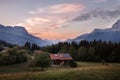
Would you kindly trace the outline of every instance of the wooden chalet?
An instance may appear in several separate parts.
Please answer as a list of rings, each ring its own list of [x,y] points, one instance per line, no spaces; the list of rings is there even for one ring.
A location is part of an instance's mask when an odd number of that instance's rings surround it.
[[[64,63],[70,61],[74,60],[73,59],[70,54],[65,54],[61,53],[63,54],[50,54],[50,58],[52,62],[53,65],[59,65],[64,62]]]

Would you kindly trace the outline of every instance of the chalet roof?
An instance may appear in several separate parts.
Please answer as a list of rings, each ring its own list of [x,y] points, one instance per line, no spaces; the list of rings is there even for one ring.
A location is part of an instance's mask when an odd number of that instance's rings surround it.
[[[50,54],[51,61],[52,60],[73,60],[73,59],[70,54]]]

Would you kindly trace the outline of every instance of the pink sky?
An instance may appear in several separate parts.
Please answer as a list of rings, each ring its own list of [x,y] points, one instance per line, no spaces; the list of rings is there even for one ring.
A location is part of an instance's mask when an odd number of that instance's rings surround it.
[[[17,25],[25,27],[29,33],[41,38],[46,39],[54,40],[57,39],[64,40],[74,38],[81,35],[85,33],[88,33],[92,31],[96,28],[102,28],[100,29],[111,27],[114,22],[118,19],[120,19],[120,0],[53,0],[55,1],[47,0],[0,0],[0,23],[4,25],[12,25],[16,26]]]
[[[66,3],[64,4],[55,5],[39,8],[35,9],[37,10],[31,11],[28,13],[31,15],[33,15],[33,17],[26,19],[21,23],[19,23],[16,25],[25,26],[26,29],[32,34],[45,39],[45,38],[50,39],[64,39],[62,40],[72,38],[75,36],[77,35],[71,32],[63,34],[65,33],[60,33],[64,31],[59,32],[59,30],[58,29],[67,27],[67,23],[68,23],[74,18],[77,13],[79,13],[85,9],[85,6],[84,5],[79,3],[80,4],[74,3],[75,4],[69,3],[70,4]],[[35,15],[40,15],[38,16]]]

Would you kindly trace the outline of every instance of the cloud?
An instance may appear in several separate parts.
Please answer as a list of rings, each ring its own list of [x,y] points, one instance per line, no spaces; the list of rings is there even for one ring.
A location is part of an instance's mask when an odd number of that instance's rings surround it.
[[[76,17],[72,20],[75,21],[83,21],[90,20],[92,18],[98,18],[107,19],[120,17],[120,6],[115,9],[106,10],[104,9],[97,9],[87,12],[82,13],[84,14],[79,14],[81,15]]]
[[[38,8],[38,9],[34,11],[30,11],[29,14],[37,14],[46,13],[47,10],[47,14],[64,14],[77,12],[84,9],[84,5],[82,4],[73,4],[67,3],[65,4],[61,4],[50,6],[44,7],[42,8]]]
[[[42,33],[32,33],[30,34],[36,35],[40,35]]]
[[[53,29],[60,28],[64,27],[65,29],[65,27],[62,25],[68,21],[68,18],[67,18],[60,16],[49,16],[51,17],[48,16],[44,18],[38,17],[29,18],[25,20],[21,23],[16,24],[19,26],[25,26],[27,30],[31,30],[31,28],[35,27],[33,28],[37,27],[41,28],[39,27],[43,28],[42,27],[46,29],[46,30],[50,29],[48,30]]]
[[[63,3],[65,4],[60,4],[54,5],[43,7],[37,8],[36,10],[30,11],[29,10],[29,14],[33,17],[26,18],[28,19],[23,20],[23,22],[17,24],[20,25],[25,26],[25,27],[29,32],[30,33],[39,37],[50,39],[63,39],[70,38],[71,35],[64,35],[64,34],[60,32],[61,33],[57,33],[60,31],[60,28],[67,28],[68,26],[68,24],[67,23],[73,19],[75,15],[81,12],[85,9],[84,5],[79,3]]]
[[[30,28],[33,27],[40,27],[46,29],[46,30],[51,29],[65,28],[67,27],[63,25],[68,22],[77,14],[81,12],[85,8],[84,5],[79,3],[80,4],[76,3],[66,3],[62,4],[52,5],[50,6],[38,8],[34,11],[29,11],[29,15],[30,14],[34,17],[31,17],[27,19],[24,20],[22,24],[24,26],[26,26]]]
[[[91,0],[97,3],[109,1],[107,0]]]
[[[45,18],[36,17],[32,17],[34,18],[31,18],[24,20],[26,23],[32,26],[34,26],[40,24],[44,24],[48,22],[50,22],[50,20]]]

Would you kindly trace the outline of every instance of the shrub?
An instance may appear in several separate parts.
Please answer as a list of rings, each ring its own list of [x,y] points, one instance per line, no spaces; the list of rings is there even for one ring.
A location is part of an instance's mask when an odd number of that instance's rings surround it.
[[[46,68],[49,67],[51,63],[49,57],[50,56],[46,53],[42,53],[44,54],[36,54],[33,59],[30,63],[29,65],[32,67],[41,67],[42,72],[43,71],[45,67]]]
[[[9,50],[4,53],[1,53],[0,56],[0,65],[7,65],[19,63],[26,62],[27,60],[27,51],[25,50],[21,50],[14,48],[10,48]]]
[[[71,61],[70,63],[70,67],[73,67],[74,68],[78,66],[78,65],[75,61]]]

